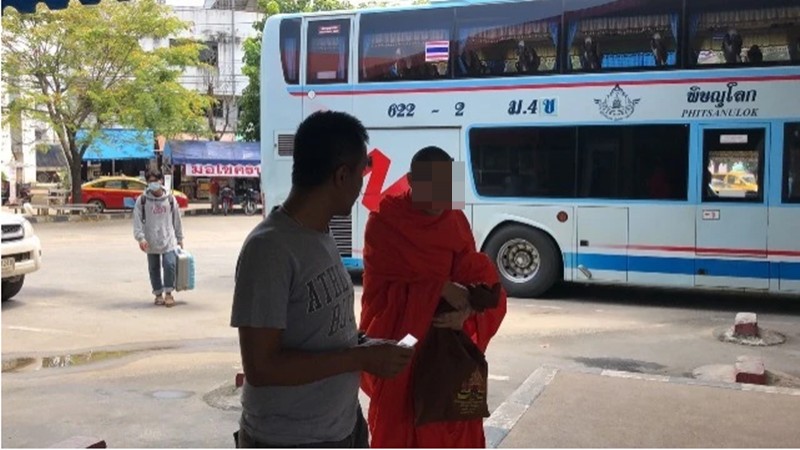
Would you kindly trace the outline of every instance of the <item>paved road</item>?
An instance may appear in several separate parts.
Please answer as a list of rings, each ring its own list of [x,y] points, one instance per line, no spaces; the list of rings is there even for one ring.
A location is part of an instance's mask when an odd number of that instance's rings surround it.
[[[20,358],[34,358],[34,364],[2,373],[2,433],[4,446],[45,447],[73,435],[92,435],[106,439],[111,447],[229,447],[237,419],[236,396],[231,387],[239,362],[235,331],[228,326],[234,267],[240,245],[258,217],[186,217],[187,247],[198,259],[198,289],[178,295],[178,306],[171,309],[153,307],[149,291],[145,259],[133,241],[130,223],[119,221],[96,223],[40,224],[36,228],[44,244],[44,269],[29,277],[19,297],[2,305],[2,347],[4,366]],[[544,364],[562,367],[594,367],[677,376],[689,376],[696,367],[712,364],[731,364],[739,354],[764,355],[769,368],[800,377],[800,300],[764,297],[591,287],[565,287],[547,299],[532,300],[512,299],[506,321],[490,348],[490,408],[497,408],[532,372]],[[789,336],[786,344],[768,348],[744,347],[718,342],[713,333],[730,325],[737,310],[758,312],[761,325]],[[40,367],[64,365],[63,355],[72,355],[72,363],[79,362],[89,350],[94,362],[63,367]]]

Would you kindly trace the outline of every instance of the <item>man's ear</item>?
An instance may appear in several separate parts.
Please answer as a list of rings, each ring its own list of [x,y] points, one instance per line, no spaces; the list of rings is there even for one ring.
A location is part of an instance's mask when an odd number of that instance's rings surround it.
[[[413,180],[413,178],[411,172],[409,172],[406,174],[406,178],[409,184],[411,184]]]
[[[343,165],[339,166],[334,173],[334,185],[338,187],[343,186],[349,174],[349,170],[347,166]]]

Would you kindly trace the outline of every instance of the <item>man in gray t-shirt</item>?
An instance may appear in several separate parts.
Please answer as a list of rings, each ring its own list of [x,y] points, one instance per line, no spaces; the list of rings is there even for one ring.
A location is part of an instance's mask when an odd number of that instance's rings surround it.
[[[390,342],[365,345],[359,339],[354,311],[354,293],[352,281],[341,261],[335,242],[328,232],[328,224],[333,215],[348,215],[363,185],[362,175],[369,162],[366,152],[367,132],[358,120],[344,113],[320,112],[310,116],[300,125],[295,136],[292,190],[287,200],[254,229],[244,243],[237,265],[231,325],[238,328],[245,378],[242,396],[243,411],[237,436],[237,447],[368,447],[368,433],[358,400],[358,394],[361,370],[388,379],[405,370],[414,352]]]

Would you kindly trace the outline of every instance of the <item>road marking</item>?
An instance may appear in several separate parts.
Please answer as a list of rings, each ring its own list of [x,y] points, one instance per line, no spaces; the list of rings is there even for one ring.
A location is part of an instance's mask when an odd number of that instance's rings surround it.
[[[487,448],[497,448],[528,409],[536,398],[543,392],[545,388],[554,378],[558,370],[550,367],[542,367],[533,372],[492,414],[484,423]]]
[[[511,378],[509,376],[499,375],[489,374],[488,377],[489,380],[500,381],[507,381]]]
[[[15,326],[11,325],[5,328],[12,330],[24,331],[53,334],[70,335],[86,337],[93,337],[93,335],[78,333],[70,331],[53,329],[37,328],[33,327],[19,326]]]

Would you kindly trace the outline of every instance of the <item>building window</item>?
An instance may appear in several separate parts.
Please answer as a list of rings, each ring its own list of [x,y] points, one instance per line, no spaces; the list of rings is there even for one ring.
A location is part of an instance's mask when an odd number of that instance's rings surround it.
[[[543,0],[535,2],[470,6],[457,9],[457,25],[458,33],[454,55],[454,69],[457,77],[504,76],[525,75],[552,72],[558,69],[558,50],[561,16],[561,1]]]
[[[451,53],[451,31],[453,20],[453,11],[448,9],[368,14],[361,16],[360,27],[361,32],[359,75],[360,81],[383,81],[428,80],[450,77],[449,61]]]
[[[301,23],[301,19],[286,19],[281,22],[280,31],[280,48],[283,71],[285,82],[291,85],[295,85],[299,84]]]
[[[790,123],[785,125],[784,134],[784,149],[783,198],[785,203],[800,203],[800,123]]]
[[[690,3],[688,13],[689,65],[705,66],[710,65],[751,65],[783,63],[800,63],[800,34],[797,27],[800,22],[800,5],[794,0],[763,0],[756,3],[742,0],[710,0],[698,4],[694,9]]]
[[[209,65],[213,67],[217,67],[219,58],[219,47],[217,42],[211,41],[207,41],[202,43],[204,47],[200,50],[199,61],[202,63]]]
[[[474,129],[470,131],[470,154],[475,187],[479,195],[492,197],[585,198],[643,200],[686,200],[688,191],[689,130],[686,125],[664,125],[638,126],[533,127]]]
[[[308,29],[307,84],[315,84],[348,83],[349,44],[350,22],[347,18],[340,20],[326,20],[309,22]]]
[[[567,2],[567,9],[565,13],[568,68],[572,70],[585,71],[675,67],[677,63],[679,24],[683,3],[679,0],[618,0],[591,7],[580,7],[578,2]]]

